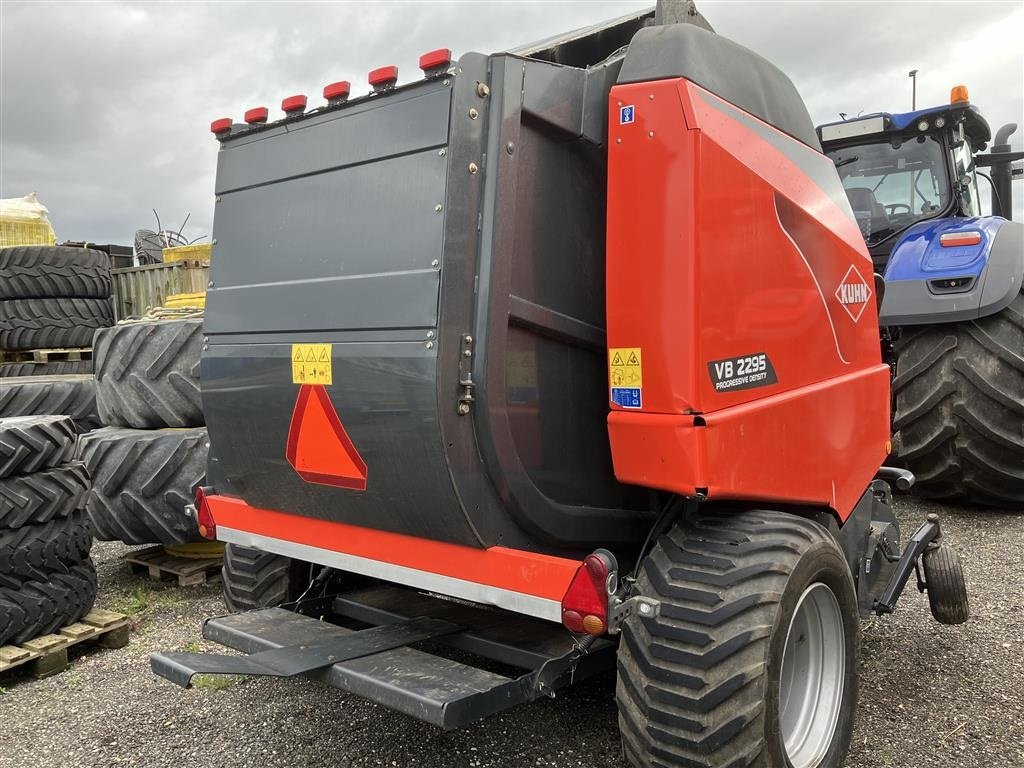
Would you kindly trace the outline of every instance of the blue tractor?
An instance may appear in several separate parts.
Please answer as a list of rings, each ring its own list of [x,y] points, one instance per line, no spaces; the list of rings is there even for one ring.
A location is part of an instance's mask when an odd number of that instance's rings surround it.
[[[918,492],[927,497],[1011,509],[1024,507],[1024,224],[1012,221],[1011,179],[1021,173],[1014,165],[1024,154],[1010,151],[1008,140],[1017,125],[1003,126],[988,154],[981,154],[993,139],[987,121],[969,101],[965,87],[956,86],[948,104],[901,114],[876,113],[818,127],[822,147],[834,162],[875,265],[877,286],[885,352],[893,368],[893,429],[895,454],[916,475]],[[991,215],[981,215],[978,175],[991,185]]]

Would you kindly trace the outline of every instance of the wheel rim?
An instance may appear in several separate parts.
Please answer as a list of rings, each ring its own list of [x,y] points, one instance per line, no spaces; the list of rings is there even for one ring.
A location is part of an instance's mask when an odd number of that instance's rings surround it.
[[[820,764],[831,744],[839,718],[844,684],[846,653],[842,614],[837,600],[831,589],[822,583],[815,583],[805,590],[799,599],[788,630],[783,656],[780,686],[779,716],[782,737],[786,755],[793,768],[812,768]]]

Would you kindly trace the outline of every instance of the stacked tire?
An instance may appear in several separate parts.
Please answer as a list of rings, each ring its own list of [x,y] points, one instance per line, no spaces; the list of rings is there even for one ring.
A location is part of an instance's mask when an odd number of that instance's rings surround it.
[[[202,344],[202,317],[130,322],[97,331],[94,342],[94,357],[97,407],[100,421],[107,426],[80,437],[78,453],[93,480],[86,507],[96,538],[134,544],[180,545],[201,540],[196,521],[185,511],[197,488],[205,482],[208,441],[202,413],[199,383],[199,363]]]
[[[92,607],[96,594],[96,570],[89,556],[93,535],[83,508],[89,484],[85,466],[73,461],[75,430],[70,418],[59,416],[30,416],[0,419],[0,645],[22,643],[80,620]]]

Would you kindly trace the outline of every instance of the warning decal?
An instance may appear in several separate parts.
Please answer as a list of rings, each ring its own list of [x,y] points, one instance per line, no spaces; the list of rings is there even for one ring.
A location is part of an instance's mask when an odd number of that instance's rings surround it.
[[[611,389],[611,400],[622,407],[627,408],[641,408],[643,379],[642,372],[642,348],[609,348],[609,381]]]
[[[332,385],[332,345],[328,343],[314,343],[312,344],[293,344],[291,353],[292,379],[294,384],[309,384]]]

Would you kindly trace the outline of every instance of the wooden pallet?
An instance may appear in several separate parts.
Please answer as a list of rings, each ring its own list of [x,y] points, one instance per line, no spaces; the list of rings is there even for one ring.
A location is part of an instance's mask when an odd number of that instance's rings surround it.
[[[129,643],[130,619],[122,614],[94,608],[81,621],[62,628],[55,634],[44,635],[17,646],[12,645],[0,647],[0,675],[26,664],[33,677],[42,678],[61,672],[69,666],[68,649],[80,643],[91,642],[105,648],[122,648]]]
[[[219,574],[223,561],[223,556],[198,558],[177,556],[167,553],[161,545],[123,555],[123,559],[128,563],[130,571],[134,573],[148,571],[150,578],[158,580],[169,579],[177,579],[178,585],[182,587],[198,585],[206,582],[208,577]]]
[[[56,349],[16,350],[0,350],[0,362],[25,362],[44,363],[60,361],[79,361],[92,359],[92,348],[60,348]]]

